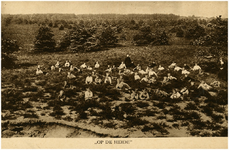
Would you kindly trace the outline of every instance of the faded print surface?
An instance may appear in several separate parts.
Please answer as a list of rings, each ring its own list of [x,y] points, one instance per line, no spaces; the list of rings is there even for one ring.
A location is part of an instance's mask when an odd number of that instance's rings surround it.
[[[189,137],[227,137],[228,125],[227,74],[227,53],[228,29],[227,2],[2,2],[2,94],[2,138],[20,137],[59,138],[102,138],[106,137],[115,138]],[[28,6],[26,11],[23,6]]]

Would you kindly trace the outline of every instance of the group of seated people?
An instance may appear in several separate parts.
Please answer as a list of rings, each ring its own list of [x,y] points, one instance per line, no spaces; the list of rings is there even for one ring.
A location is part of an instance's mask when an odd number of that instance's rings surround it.
[[[134,81],[136,84],[141,83],[148,85],[152,85],[159,82],[163,88],[169,85],[174,81],[179,79],[176,77],[172,76],[170,72],[176,72],[181,74],[183,80],[188,80],[191,87],[193,83],[190,79],[188,75],[192,72],[196,72],[198,74],[202,74],[203,72],[200,66],[196,63],[194,67],[190,67],[186,64],[183,65],[183,67],[180,67],[174,62],[166,68],[160,65],[158,65],[154,62],[148,66],[144,71],[138,63],[135,67],[128,54],[125,61],[121,63],[118,67],[108,65],[107,69],[105,69],[104,74],[106,75],[102,75],[96,72],[102,66],[97,61],[93,67],[87,66],[85,62],[79,68],[75,67],[67,60],[64,65],[65,68],[69,68],[69,72],[67,74],[67,79],[72,80],[76,78],[76,75],[72,74],[76,71],[81,72],[85,70],[92,71],[87,76],[85,80],[85,84],[89,85],[90,84],[108,84],[113,85],[114,81],[112,80],[116,79],[116,83],[115,88],[118,90],[131,90],[129,100],[136,100],[138,99],[145,100],[149,99],[149,93],[144,87],[141,92],[136,89],[132,89],[130,85],[125,82],[123,76],[128,76],[133,75]],[[184,95],[189,95],[189,86],[184,85],[180,90],[176,88],[172,88],[172,92],[169,94],[171,99],[176,99],[180,98],[182,99]],[[205,92],[209,90],[213,87],[217,87],[220,86],[219,81],[216,81],[210,85],[209,85],[203,81],[201,81],[200,85],[196,88],[201,90],[200,91],[201,94],[205,94]],[[85,93],[85,100],[91,99],[93,97],[93,93],[88,87]],[[58,68],[60,73],[62,69],[58,60],[57,63],[51,66],[51,70]],[[36,74],[45,74],[41,71],[40,66],[38,66]],[[163,71],[168,74],[161,79],[163,80],[158,81],[161,74],[163,75]]]

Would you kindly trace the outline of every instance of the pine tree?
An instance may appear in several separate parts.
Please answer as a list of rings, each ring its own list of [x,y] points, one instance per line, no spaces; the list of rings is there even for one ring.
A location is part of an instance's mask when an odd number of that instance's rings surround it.
[[[53,38],[54,35],[49,27],[41,26],[38,31],[38,33],[36,37],[36,39],[34,43],[34,46],[35,50],[40,51],[48,51],[50,52],[55,51],[55,46],[56,44],[54,39]]]
[[[1,58],[2,68],[12,68],[15,64],[16,57],[12,55],[15,52],[19,50],[19,45],[18,47],[17,42],[16,40],[5,39],[4,40],[2,36],[1,42],[2,46],[1,44],[1,52],[2,56]]]
[[[59,28],[59,30],[64,30],[64,26],[62,24]]]
[[[100,30],[98,30],[96,37],[97,35],[97,37],[100,41],[101,46],[107,47],[105,46],[111,46],[115,45],[118,41],[118,39],[116,35],[115,34],[114,30],[109,26],[110,27],[103,28]]]

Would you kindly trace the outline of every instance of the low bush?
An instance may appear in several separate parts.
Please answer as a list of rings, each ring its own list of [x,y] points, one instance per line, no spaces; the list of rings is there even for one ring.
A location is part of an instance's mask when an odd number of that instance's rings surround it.
[[[111,128],[115,128],[115,127],[117,124],[110,122],[111,123],[107,123],[103,124],[104,127]]]
[[[130,103],[123,103],[118,106],[120,106],[122,111],[123,111],[127,114],[134,114],[135,110],[136,112],[136,107],[135,107]]]
[[[148,123],[150,123],[146,120],[135,117],[130,117],[129,115],[126,119],[128,120],[126,126],[124,127],[129,128],[136,126],[143,125],[144,125]]]
[[[193,136],[199,136],[199,135],[201,131],[197,130],[194,130],[190,131],[190,134]]]
[[[228,137],[228,128],[227,127],[223,127],[225,128],[221,129],[219,133],[220,133],[220,136],[224,137]]]
[[[207,105],[202,107],[202,112],[209,116],[211,116],[213,113],[213,109]]]
[[[161,115],[157,116],[157,119],[166,119],[166,116],[164,115]]]
[[[158,112],[156,111],[155,111],[147,109],[147,110],[142,113],[141,116],[156,116],[154,115]]]
[[[160,103],[156,103],[153,105],[159,108],[162,109],[165,107],[165,103],[163,102],[158,102]]]
[[[62,108],[58,105],[55,105],[53,108],[53,112],[49,114],[52,116],[53,116],[58,119],[61,117],[58,117],[66,114],[64,113]]]
[[[200,115],[196,112],[186,112],[184,116],[187,120],[191,120],[196,119],[196,120],[200,119]]]
[[[224,117],[225,116],[214,114],[212,114],[211,116],[214,122],[221,123],[224,121],[222,120]]]
[[[150,105],[146,102],[143,102],[139,101],[135,104],[137,104],[137,106],[141,108],[148,107]]]
[[[189,102],[184,109],[187,110],[198,110],[198,108],[194,103],[190,102]]]
[[[86,112],[85,114],[85,112],[81,110],[77,113],[79,113],[78,119],[88,119],[88,116]]]
[[[153,127],[146,125],[145,125],[141,131],[143,132],[147,132],[155,129],[153,128],[155,127]]]
[[[24,116],[24,118],[37,118],[38,120],[39,116],[35,113],[25,113]]]
[[[30,100],[28,101],[32,101],[37,102],[39,101],[39,98],[35,95],[34,95],[28,99]]]

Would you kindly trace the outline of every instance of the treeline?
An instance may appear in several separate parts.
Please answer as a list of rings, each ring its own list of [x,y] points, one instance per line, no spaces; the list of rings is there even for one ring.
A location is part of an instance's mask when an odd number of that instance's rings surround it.
[[[179,20],[181,21],[185,18],[180,16],[172,14],[129,14],[125,15],[119,14],[87,14],[83,15],[67,14],[28,14],[18,15],[2,14],[2,25],[8,25],[12,23],[17,24],[42,24],[42,25],[51,23],[54,24],[60,24],[60,23],[64,24],[64,22],[68,23],[69,24],[73,24],[81,22],[81,21],[104,22],[108,21],[119,22],[119,21],[124,22],[134,20],[138,22],[145,21],[146,21],[149,25],[151,21],[156,22],[169,22],[174,23],[172,22]],[[198,17],[189,17],[188,20],[194,20],[199,19]]]
[[[33,20],[39,27],[38,32],[34,35],[35,39],[34,43],[34,50],[39,51],[47,51],[51,52],[69,50],[76,52],[83,51],[98,51],[111,46],[116,46],[119,41],[128,41],[135,45],[166,45],[170,44],[169,41],[175,37],[182,39],[187,39],[191,45],[202,46],[209,46],[213,49],[207,53],[210,54],[218,54],[222,53],[227,56],[228,34],[228,20],[224,19],[220,16],[210,20],[196,19],[195,17],[183,18],[173,15],[161,15],[157,14],[153,15],[126,15],[129,18],[125,20],[119,19],[111,19],[118,16],[121,17],[125,17],[125,15],[119,15],[112,14],[106,15],[76,15],[72,14],[66,15],[58,14],[50,14],[44,15],[40,14],[34,15],[3,15],[2,28],[2,40],[10,41],[13,39],[4,39],[4,28],[11,24],[17,24],[26,22],[26,17],[30,17],[29,21]],[[55,27],[55,30],[64,30],[66,34],[54,41],[54,35],[53,31]],[[113,16],[109,20],[107,19],[109,16]],[[77,19],[77,17],[81,17],[85,19]],[[99,17],[96,19],[91,19],[94,17]],[[10,54],[6,53],[4,54],[7,56]],[[154,17],[154,19],[150,19],[150,17]],[[89,19],[83,16],[88,16]],[[142,18],[149,18],[147,19],[140,19]],[[16,45],[16,42],[12,43]],[[62,16],[63,18],[59,20]],[[21,19],[22,21],[17,21]]]

